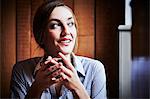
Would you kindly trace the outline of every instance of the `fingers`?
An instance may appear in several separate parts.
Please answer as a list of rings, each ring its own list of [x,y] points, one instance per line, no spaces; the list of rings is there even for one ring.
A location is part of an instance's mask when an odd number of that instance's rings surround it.
[[[50,83],[55,83],[62,82],[64,79],[64,77],[62,77],[62,73],[61,70],[57,70],[57,71],[51,74],[51,76],[50,74],[48,78],[50,79]]]
[[[51,66],[47,69],[48,71],[49,72],[53,72],[60,68],[61,64],[59,63],[53,66]]]
[[[63,59],[61,58],[52,58],[56,61],[58,62]]]
[[[59,63],[54,60],[53,59],[51,56],[48,56],[46,60],[45,58],[44,61],[40,62],[40,66],[41,66],[40,70],[43,71],[45,71],[47,69],[48,65],[53,65]]]
[[[61,69],[57,70],[56,71],[51,73],[49,76],[51,78],[56,78],[56,79],[60,77]]]
[[[74,68],[72,64],[71,65],[71,61],[70,63],[69,61],[60,51],[58,54],[62,59],[66,65],[66,67],[70,69],[72,71],[74,71]]]
[[[54,72],[52,72],[49,74],[49,78],[53,79],[55,82],[55,80],[59,81],[63,81],[63,80],[71,78],[72,72],[72,71],[68,69],[64,66],[63,67],[62,63],[59,63],[59,64],[58,68],[54,70],[53,68]],[[52,67],[55,67],[53,66],[50,68],[48,69],[52,70]]]
[[[51,78],[51,80],[55,82],[55,83],[65,81],[69,81],[68,75],[67,77],[64,73],[61,72],[60,75],[62,75],[58,78],[53,77],[55,78]]]
[[[63,81],[68,81],[69,79],[69,77],[63,73],[61,73],[61,77]]]
[[[55,83],[62,82],[64,79],[61,77],[57,79],[55,78],[54,77],[55,80],[54,81]]]
[[[69,69],[62,65],[62,63],[59,64],[61,64],[60,68],[63,73],[70,77],[71,77],[72,71],[69,70]]]
[[[57,64],[58,64],[57,60],[56,62],[53,58],[50,59],[45,61],[44,63],[47,64],[54,64],[52,65]]]
[[[47,67],[47,65],[45,65],[42,61],[40,64],[41,68],[39,70],[41,71],[45,71]]]
[[[61,53],[59,53],[60,58],[53,58],[50,56],[47,58],[46,58],[44,62],[41,62],[41,66],[39,74],[37,78],[43,79],[43,80],[45,79],[46,80],[47,78],[48,82],[52,83],[61,82],[59,81],[69,80],[73,74],[73,70],[75,70],[73,66],[70,61],[65,57],[67,56],[65,56]],[[65,64],[65,66],[62,65]]]

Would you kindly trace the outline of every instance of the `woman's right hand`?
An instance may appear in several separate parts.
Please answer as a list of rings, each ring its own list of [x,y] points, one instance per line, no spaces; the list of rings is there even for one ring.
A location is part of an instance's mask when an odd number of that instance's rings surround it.
[[[49,87],[55,83],[63,81],[63,79],[64,78],[60,77],[56,79],[56,77],[58,77],[60,75],[61,69],[60,70],[61,63],[58,63],[56,60],[56,59],[51,58],[47,60],[43,63],[42,64],[41,68],[37,71],[35,76],[35,80],[29,90],[27,96],[27,98],[40,98],[41,95],[44,90]],[[48,65],[52,64],[51,65],[51,66]]]
[[[39,83],[37,84],[41,86],[38,86],[42,88],[40,89],[44,89],[43,90],[47,88],[53,84],[60,81],[61,79],[62,78],[58,79],[55,79],[55,77],[59,75],[61,71],[62,70],[58,68],[60,68],[60,63],[57,63],[52,66],[51,65],[48,69],[48,66],[47,66],[50,62],[46,64],[45,64],[42,66],[41,67],[37,72],[35,78],[35,83]]]

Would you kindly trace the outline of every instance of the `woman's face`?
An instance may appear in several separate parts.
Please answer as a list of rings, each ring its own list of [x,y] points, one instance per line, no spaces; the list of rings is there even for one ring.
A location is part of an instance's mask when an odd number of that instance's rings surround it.
[[[49,20],[46,31],[44,38],[44,43],[46,48],[46,52],[51,55],[56,56],[57,56],[58,52],[61,52],[66,55],[71,53],[73,51],[75,44],[75,42],[77,34],[77,30],[75,24],[75,22],[73,14],[70,9],[64,6],[62,6],[58,7],[54,8],[54,9],[51,14],[49,18]]]

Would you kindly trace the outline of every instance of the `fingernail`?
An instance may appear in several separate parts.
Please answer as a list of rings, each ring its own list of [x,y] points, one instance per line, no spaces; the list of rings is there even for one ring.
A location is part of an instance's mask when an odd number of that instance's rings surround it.
[[[62,53],[60,52],[57,54],[62,55]]]
[[[54,77],[50,80],[56,80],[56,78]]]
[[[63,65],[62,62],[59,62],[59,66],[62,66]]]
[[[60,54],[62,52],[57,53]]]
[[[53,58],[51,56],[47,56],[49,57],[45,60],[51,60]]]

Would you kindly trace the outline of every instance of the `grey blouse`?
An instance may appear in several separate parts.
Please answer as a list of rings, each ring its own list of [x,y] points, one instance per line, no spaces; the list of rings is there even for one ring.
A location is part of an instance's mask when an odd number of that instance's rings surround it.
[[[104,67],[102,63],[100,61],[85,57],[78,56],[72,55],[73,59],[73,64],[76,70],[81,81],[89,95],[92,99],[105,99],[107,98],[106,93],[106,79]],[[32,84],[34,80],[34,73],[38,68],[39,70],[39,63],[41,59],[40,57],[35,57],[37,58],[34,58],[19,62],[14,65],[12,73],[10,89],[10,96],[11,98],[15,98],[24,99],[26,94],[27,94],[28,90]],[[52,85],[44,91],[43,92],[41,98],[42,99],[73,99],[73,97],[72,92],[63,86],[62,86],[61,90],[62,94],[63,95],[58,98],[56,97],[56,93],[54,85]]]

